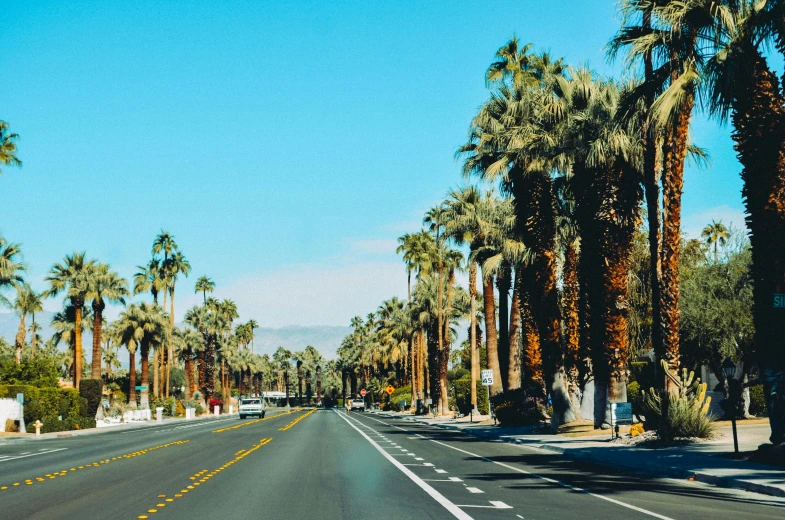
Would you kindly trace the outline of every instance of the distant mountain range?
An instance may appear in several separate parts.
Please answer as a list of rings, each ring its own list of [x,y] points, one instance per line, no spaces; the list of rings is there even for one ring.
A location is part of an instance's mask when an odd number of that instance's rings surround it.
[[[351,328],[347,326],[289,326],[278,328],[271,328],[261,327],[255,331],[254,349],[256,353],[272,355],[279,346],[293,351],[302,350],[309,345],[314,346],[326,359],[334,359],[341,342],[346,335],[351,333]],[[19,325],[19,317],[13,313],[0,313],[0,337],[13,344]],[[46,340],[54,333],[50,325],[53,312],[43,312],[36,315],[36,321],[42,328],[41,336]],[[83,342],[88,346],[92,340],[90,332],[86,331]],[[26,326],[30,329],[31,321],[29,316],[26,321]]]

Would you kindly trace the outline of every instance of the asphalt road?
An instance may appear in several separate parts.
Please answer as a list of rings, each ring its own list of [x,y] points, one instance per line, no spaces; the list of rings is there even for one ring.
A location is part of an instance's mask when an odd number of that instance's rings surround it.
[[[305,411],[286,413],[269,412],[265,420],[230,418],[159,426],[58,439],[21,442],[0,446],[0,519],[138,519],[213,519],[218,518],[311,519],[418,519],[423,518],[628,519],[632,518],[693,519],[785,518],[785,500],[687,482],[630,476],[515,445],[479,440],[458,432],[446,431],[401,419],[333,410]]]

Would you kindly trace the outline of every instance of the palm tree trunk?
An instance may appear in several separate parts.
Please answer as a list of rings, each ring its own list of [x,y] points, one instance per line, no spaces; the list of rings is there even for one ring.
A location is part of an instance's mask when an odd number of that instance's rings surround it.
[[[167,398],[169,397],[170,387],[170,380],[171,366],[174,361],[173,352],[173,347],[171,339],[172,337],[174,326],[174,304],[175,288],[173,283],[171,291],[170,306],[170,325],[168,339],[168,359],[166,375],[166,392],[165,394]]]
[[[579,372],[580,352],[578,303],[580,291],[577,270],[577,252],[576,247],[573,243],[568,245],[565,255],[563,270],[563,279],[562,302],[563,311],[566,349],[566,357],[565,362],[568,385],[568,390],[576,415],[580,415],[580,401]]]
[[[92,305],[93,309],[93,328],[92,351],[91,379],[101,379],[101,361],[102,345],[101,341],[102,321],[102,315],[104,304],[102,300],[94,300]]]
[[[688,141],[689,124],[694,102],[692,87],[689,87],[683,106],[678,115],[672,134],[668,135],[664,158],[665,162],[663,184],[663,232],[661,260],[662,282],[661,288],[662,336],[664,357],[671,372],[678,371],[680,358],[679,349],[679,265],[681,234],[681,201],[683,185],[683,173]],[[665,386],[672,392],[677,390],[669,378],[665,378]]]
[[[193,389],[194,381],[193,364],[191,348],[187,347],[186,356],[184,366],[185,376],[186,380],[185,389],[185,399],[190,400],[193,394],[194,388]]]
[[[196,379],[198,382],[198,388],[202,394],[202,398],[204,398],[204,393],[206,385],[205,355],[205,351],[206,350],[202,349],[197,352],[196,356],[197,358],[196,375]]]
[[[133,353],[129,348],[129,404],[135,408],[137,407],[136,398],[136,376],[135,359],[136,357],[134,349]]]
[[[16,365],[21,364],[22,353],[26,334],[25,317],[23,313],[20,318],[20,324],[16,335],[15,342],[15,361]]]
[[[160,347],[153,350],[153,387],[154,397],[159,397],[159,365]]]
[[[500,271],[496,279],[496,284],[498,291],[498,319],[499,323],[497,345],[502,388],[507,391],[509,387],[508,379],[510,355],[509,318],[509,295],[511,284],[511,273],[509,268],[505,264]]]
[[[447,372],[451,348],[450,333],[450,320],[449,318],[452,313],[452,303],[454,296],[455,270],[451,267],[448,272],[447,289],[447,295],[444,307],[444,314],[447,319],[443,319],[442,328],[442,344],[440,374],[440,383],[442,391],[441,408],[443,414],[449,414],[449,402]]]
[[[494,384],[490,386],[490,391],[492,395],[502,392],[502,384],[500,372],[497,337],[496,320],[496,309],[494,295],[493,277],[483,274],[483,291],[486,335],[486,352],[488,369],[493,371]]]
[[[533,315],[531,307],[532,289],[534,281],[534,267],[529,264],[521,267],[522,282],[519,286],[519,292],[522,335],[522,352],[523,378],[525,382],[525,389],[530,393],[540,397],[545,397],[545,383],[543,377],[542,354],[540,344],[540,336]]]
[[[470,303],[470,337],[471,359],[471,403],[473,413],[479,414],[477,407],[477,382],[479,379],[479,352],[476,335],[477,329],[476,311],[477,289],[476,279],[477,277],[477,266],[476,261],[472,260],[469,267],[469,281]]]
[[[774,294],[785,293],[785,99],[776,77],[760,54],[750,44],[747,52],[751,57],[747,65],[749,69],[739,73],[744,90],[735,100],[733,118],[735,147],[743,167],[742,176],[744,183],[742,194],[745,201],[752,252],[752,260],[755,339],[769,415],[772,444],[785,443],[785,412],[778,387],[785,385],[785,350],[782,346],[782,339],[785,335],[785,322],[781,309],[773,307]]]
[[[414,411],[418,397],[418,380],[417,378],[418,354],[416,350],[415,336],[413,333],[409,338],[409,352],[410,360],[409,367],[411,374],[410,378],[411,392],[410,411]]]
[[[32,322],[31,345],[31,359],[35,359],[35,353],[37,346],[37,334],[36,330],[35,311],[32,314]]]
[[[79,389],[79,384],[81,380],[82,368],[82,333],[81,329],[82,325],[82,301],[73,302],[75,309],[74,332],[75,343],[74,354],[74,388]]]
[[[140,405],[142,409],[149,409],[149,373],[149,346],[143,344],[141,347],[141,375],[143,388],[141,391],[141,400]]]
[[[507,366],[507,390],[519,389],[521,386],[521,342],[520,338],[521,334],[520,294],[520,286],[522,278],[522,273],[519,267],[515,273],[510,312],[509,346],[508,349],[509,354]]]

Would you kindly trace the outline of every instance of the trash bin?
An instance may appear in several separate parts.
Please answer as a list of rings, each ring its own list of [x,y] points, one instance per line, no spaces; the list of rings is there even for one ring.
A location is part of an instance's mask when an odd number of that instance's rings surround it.
[[[425,409],[423,400],[421,399],[417,399],[416,404],[416,413],[417,415],[421,415],[425,413]]]

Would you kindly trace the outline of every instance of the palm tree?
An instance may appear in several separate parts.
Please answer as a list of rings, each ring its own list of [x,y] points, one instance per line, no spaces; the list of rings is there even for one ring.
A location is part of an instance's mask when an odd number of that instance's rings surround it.
[[[55,332],[52,338],[52,342],[54,346],[58,345],[61,341],[69,345],[70,361],[67,367],[67,372],[71,374],[72,380],[76,389],[76,381],[81,378],[81,371],[77,377],[77,367],[80,371],[82,367],[81,359],[77,366],[75,355],[77,335],[81,336],[88,324],[92,318],[92,312],[91,308],[84,306],[79,313],[73,305],[69,304],[61,311],[54,314],[52,318],[51,325]],[[79,327],[77,330],[77,313],[80,317],[79,322]]]
[[[136,342],[141,354],[141,383],[143,387],[140,404],[143,409],[149,408],[148,390],[149,386],[149,348],[159,348],[167,331],[167,317],[162,308],[155,304],[145,303],[130,305],[121,316],[123,335],[123,343],[128,345],[131,340]]]
[[[115,343],[124,345],[127,349],[129,354],[129,404],[135,408],[136,404],[136,355],[138,343],[136,337],[137,324],[129,315],[126,309],[113,324],[113,332],[115,335]]]
[[[208,292],[212,293],[215,289],[215,284],[213,280],[206,276],[202,276],[196,281],[195,288],[195,293],[203,292],[203,302],[206,303],[207,299],[206,295]]]
[[[125,298],[130,295],[127,281],[115,272],[106,264],[92,264],[86,278],[86,291],[84,295],[85,301],[92,301],[93,317],[92,362],[91,378],[96,379],[101,379],[101,354],[103,314],[107,302],[125,304]]]
[[[679,364],[679,263],[681,236],[681,204],[684,165],[689,146],[688,129],[695,101],[695,91],[700,77],[699,68],[703,61],[702,50],[705,46],[701,32],[710,41],[714,39],[713,12],[724,13],[725,8],[718,3],[701,0],[674,1],[625,0],[622,10],[630,16],[638,12],[645,14],[641,27],[624,27],[610,43],[612,52],[628,47],[628,61],[643,60],[647,75],[646,80],[636,94],[651,106],[647,124],[653,124],[661,130],[663,139],[662,160],[663,165],[662,186],[662,240],[660,252],[660,289],[661,335],[662,345],[658,357],[665,359],[671,371],[677,371]],[[651,279],[656,280],[655,271]]]
[[[15,356],[16,364],[20,365],[26,336],[26,329],[25,320],[27,315],[42,310],[41,301],[41,297],[26,283],[17,286],[17,296],[14,302],[14,307],[20,318],[20,323],[15,340]]]
[[[711,224],[707,225],[701,232],[701,236],[709,247],[713,246],[714,261],[715,265],[718,261],[718,245],[724,247],[730,237],[730,233],[726,226],[720,220],[719,222],[712,220]]]
[[[164,266],[168,283],[168,288],[170,299],[170,319],[169,334],[170,338],[174,327],[174,303],[176,283],[179,275],[181,274],[187,277],[190,272],[191,268],[190,264],[179,250],[165,261]],[[173,359],[173,355],[171,342],[168,342],[168,355],[166,361],[166,386],[165,397],[169,397],[171,363]]]
[[[250,331],[251,345],[251,351],[253,354],[254,350],[254,346],[255,332],[254,334],[255,329],[259,328],[259,325],[257,321],[253,319],[252,319],[248,321],[247,326]]]
[[[85,252],[76,252],[65,256],[61,264],[54,264],[45,280],[51,285],[45,295],[52,297],[63,292],[75,310],[74,319],[74,358],[75,370],[74,387],[78,389],[82,371],[82,311],[89,288],[88,284],[89,276],[95,262],[91,260],[85,260]]]
[[[5,166],[21,166],[22,164],[16,154],[17,150],[15,141],[19,139],[17,134],[8,132],[9,124],[4,121],[0,121],[0,165]],[[3,172],[0,168],[0,174]]]
[[[12,306],[11,302],[1,292],[10,287],[15,288],[23,282],[23,278],[22,273],[26,270],[26,266],[21,261],[21,250],[20,245],[7,242],[4,237],[0,236],[0,304],[8,307]]]
[[[156,258],[150,260],[147,266],[137,266],[138,271],[134,276],[134,282],[133,293],[134,295],[150,291],[153,299],[153,303],[158,304],[158,294],[165,289],[165,284],[161,269],[161,264]]]

